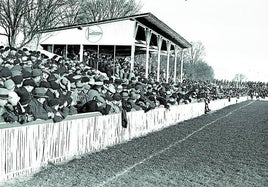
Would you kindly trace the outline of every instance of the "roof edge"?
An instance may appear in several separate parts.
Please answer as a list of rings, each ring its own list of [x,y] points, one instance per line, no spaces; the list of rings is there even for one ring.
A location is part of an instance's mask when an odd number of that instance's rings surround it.
[[[125,20],[134,19],[140,17],[149,16],[147,15],[152,15],[149,11],[148,13],[144,13],[133,15],[127,16],[116,18],[106,19],[98,21],[86,23],[77,24],[73,25],[63,26],[50,28],[38,31],[41,33],[47,32],[51,32],[56,31],[67,29],[71,29],[79,27],[91,25],[95,25],[99,24],[108,23],[116,21],[121,21]]]

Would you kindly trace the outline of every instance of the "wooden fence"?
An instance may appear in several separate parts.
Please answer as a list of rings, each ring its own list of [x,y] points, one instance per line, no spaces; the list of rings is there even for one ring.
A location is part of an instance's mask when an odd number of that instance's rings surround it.
[[[113,145],[128,141],[134,138],[139,137],[175,124],[179,122],[199,116],[204,114],[204,103],[190,103],[192,104],[172,106],[170,109],[160,108],[155,109],[146,113],[142,111],[131,112],[127,113],[127,117],[128,123],[127,128],[123,128],[121,124],[121,114],[115,114],[103,116],[99,115],[99,113],[78,115],[72,116],[61,122],[57,123],[50,121],[39,121],[25,125],[11,124],[0,124],[0,182],[9,179],[19,176],[27,175],[37,171],[43,166],[45,166],[50,162],[57,163],[69,160],[76,156],[100,150]],[[232,98],[230,102],[225,99],[210,102],[210,109],[216,110],[235,103],[247,100],[246,96],[239,99]]]

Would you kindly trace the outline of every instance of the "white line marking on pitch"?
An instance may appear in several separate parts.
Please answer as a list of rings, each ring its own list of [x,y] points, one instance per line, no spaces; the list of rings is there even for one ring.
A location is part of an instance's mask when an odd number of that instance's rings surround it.
[[[96,186],[100,187],[105,185],[122,176],[127,173],[132,169],[139,165],[143,164],[146,161],[150,160],[151,158],[156,156],[164,152],[174,146],[180,143],[185,141],[196,133],[199,132],[208,126],[220,120],[229,116],[235,112],[241,109],[246,107],[254,102],[253,100],[252,102],[251,102],[236,109],[221,117],[220,117],[213,121],[205,125],[199,129],[186,136],[186,137],[171,144],[167,147],[153,154],[152,154],[146,158],[142,160],[141,161],[136,163],[131,166],[128,167],[122,171],[118,173],[114,176],[110,178],[105,181]]]

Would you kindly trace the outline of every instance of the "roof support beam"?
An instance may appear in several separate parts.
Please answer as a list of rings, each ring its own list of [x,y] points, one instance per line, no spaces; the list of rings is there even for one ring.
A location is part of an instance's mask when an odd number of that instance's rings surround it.
[[[183,80],[183,62],[184,64],[183,59],[184,53],[183,55],[184,52],[182,48],[181,53],[181,66],[180,77],[180,81],[182,84]]]
[[[68,52],[68,45],[66,43],[65,48],[65,57],[67,60]]]
[[[100,47],[101,46],[97,45],[97,59],[101,58],[100,57]],[[99,67],[99,60],[97,60],[97,69],[96,67],[97,71]]]
[[[80,62],[83,62],[83,46],[84,48],[83,44],[80,44],[79,58]]]
[[[174,56],[175,54],[174,63],[174,83],[176,83],[176,79],[177,69],[177,60],[179,49],[179,47],[178,46],[174,46],[174,54],[175,52]]]
[[[148,78],[149,64],[149,50],[152,33],[151,30],[147,29],[145,30],[146,38],[146,57],[145,72],[145,78]]]
[[[157,82],[161,81],[160,80],[160,64],[161,56],[161,52],[162,40],[163,42],[162,36],[161,38],[158,34],[157,40],[158,52],[158,56],[157,60],[158,58],[157,63]]]
[[[134,30],[135,28],[133,35],[133,39],[131,47],[131,56],[130,63],[131,63],[130,67],[130,71],[133,72],[134,70],[134,63],[135,57],[134,59],[135,55],[135,45],[136,37],[138,30],[139,25],[136,23],[135,26]]]
[[[131,45],[131,57],[130,61],[131,65],[130,66],[130,70],[131,72],[134,71],[134,67],[135,55],[135,43]]]
[[[114,45],[113,53],[114,51],[113,58],[113,76],[115,76],[115,71],[116,57],[116,45]]]
[[[169,66],[170,56],[171,42],[167,41],[166,44],[167,42],[167,67],[166,72],[167,70],[166,75],[166,83],[168,83],[169,79]]]

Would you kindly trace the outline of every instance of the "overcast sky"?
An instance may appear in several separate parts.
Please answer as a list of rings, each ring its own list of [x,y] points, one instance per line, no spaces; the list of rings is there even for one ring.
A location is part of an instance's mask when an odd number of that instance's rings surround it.
[[[260,81],[264,81],[268,82],[268,0],[181,0],[141,0],[143,7],[142,12],[150,12],[164,22],[181,35],[188,41],[201,41],[204,45],[206,49],[206,55],[205,59],[207,63],[213,67],[215,73],[215,77],[219,79],[232,79],[236,73],[240,73],[245,74],[249,80]]]

